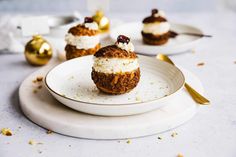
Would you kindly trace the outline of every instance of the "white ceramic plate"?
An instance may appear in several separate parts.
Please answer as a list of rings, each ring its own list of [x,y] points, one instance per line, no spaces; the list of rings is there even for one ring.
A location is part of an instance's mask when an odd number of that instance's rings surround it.
[[[45,82],[46,86],[54,97],[65,105],[76,110],[96,115],[113,116],[119,116],[143,113],[161,107],[166,104],[181,90],[185,81],[183,74],[179,69],[169,64],[150,57],[139,56],[140,67],[141,71],[141,78],[137,87],[127,94],[119,95],[110,95],[99,92],[91,78],[91,73],[93,61],[93,56],[86,56],[67,61],[55,67],[46,75]]]
[[[166,44],[159,46],[157,46],[147,45],[142,42],[141,29],[142,31],[142,23],[138,22],[134,22],[132,23],[127,23],[112,29],[110,36],[114,42],[115,41],[116,41],[118,35],[122,34],[130,37],[133,44],[134,44],[136,52],[147,55],[157,55],[157,53],[170,54],[177,54],[182,52],[186,52],[188,50],[193,49],[198,42],[199,42],[202,37],[198,37],[185,35],[180,35],[175,38],[171,38]],[[203,33],[200,29],[193,26],[182,24],[171,23],[171,30],[175,31],[179,33],[183,32],[187,32],[203,34]]]

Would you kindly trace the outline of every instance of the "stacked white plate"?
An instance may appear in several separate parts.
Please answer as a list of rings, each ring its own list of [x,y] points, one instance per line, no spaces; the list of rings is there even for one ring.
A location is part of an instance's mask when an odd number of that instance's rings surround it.
[[[165,131],[175,127],[187,121],[196,113],[197,105],[183,88],[185,77],[191,85],[201,92],[203,91],[201,83],[194,75],[184,69],[184,74],[177,68],[167,63],[149,57],[139,56],[141,72],[141,79],[137,87],[129,93],[121,95],[109,95],[99,92],[91,79],[92,56],[78,58],[64,62],[51,69],[58,62],[52,62],[51,65],[45,67],[29,76],[22,84],[19,91],[20,100],[22,109],[26,116],[33,121],[41,126],[59,133],[77,137],[97,139],[111,139],[136,137],[149,135]],[[44,80],[45,86],[36,93],[32,92],[37,87],[32,81],[38,76],[45,76]]]

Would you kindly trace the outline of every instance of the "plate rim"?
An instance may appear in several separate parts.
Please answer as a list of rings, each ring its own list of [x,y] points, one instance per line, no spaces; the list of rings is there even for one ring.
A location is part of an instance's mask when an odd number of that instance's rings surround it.
[[[51,93],[52,93],[53,97],[57,99],[53,94],[54,94],[60,97],[61,98],[78,103],[85,104],[100,106],[105,106],[107,107],[112,106],[110,107],[119,106],[131,106],[135,105],[148,103],[152,103],[156,101],[160,101],[164,99],[170,98],[171,96],[175,95],[180,91],[183,89],[184,85],[186,80],[184,75],[183,73],[178,67],[163,61],[159,60],[159,61],[172,66],[180,73],[183,79],[182,81],[182,85],[176,90],[172,93],[166,96],[164,96],[160,98],[155,99],[142,102],[126,103],[110,105],[112,104],[105,104],[99,103],[87,102],[78,100],[64,96],[59,93],[55,91],[49,86],[47,82],[48,74],[57,67],[67,62],[69,62],[73,60],[76,60],[83,57],[83,58],[87,57],[91,57],[93,55],[86,55],[88,56],[84,56],[77,58],[73,58],[75,59],[68,60],[57,65],[53,67],[46,73],[44,81],[44,85],[45,85],[47,90]],[[153,57],[150,57],[138,54],[139,57],[149,58],[149,59]],[[154,58],[152,59],[156,59],[156,60],[158,59]],[[65,105],[67,106],[66,103]]]

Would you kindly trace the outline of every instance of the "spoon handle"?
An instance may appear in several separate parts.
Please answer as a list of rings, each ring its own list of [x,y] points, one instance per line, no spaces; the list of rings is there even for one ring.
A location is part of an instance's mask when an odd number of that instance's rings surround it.
[[[186,83],[185,84],[185,88],[186,88],[188,92],[194,100],[198,103],[202,105],[207,105],[211,102],[209,100],[204,97],[196,91],[189,85]]]
[[[211,102],[208,100],[194,89],[189,85],[186,82],[184,85],[188,92],[190,94],[194,101],[202,105],[207,105]],[[163,54],[159,54],[155,57],[158,59],[169,63],[175,66],[175,65],[169,57]]]
[[[178,33],[181,34],[193,36],[202,37],[212,37],[212,35],[201,34],[195,33],[190,33],[184,32],[186,33]]]
[[[204,34],[194,33],[186,32],[178,33],[174,31],[170,30],[169,32],[169,36],[172,38],[174,38],[179,35],[187,35],[191,36],[204,37],[212,37],[212,35],[208,35]]]

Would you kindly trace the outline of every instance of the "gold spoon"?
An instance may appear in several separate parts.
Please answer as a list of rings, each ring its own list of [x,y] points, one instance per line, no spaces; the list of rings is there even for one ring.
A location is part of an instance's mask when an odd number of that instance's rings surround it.
[[[191,36],[204,37],[209,37],[209,38],[213,36],[211,35],[202,34],[196,33],[192,33],[186,32],[178,33],[174,31],[170,30],[169,32],[169,36],[170,38],[174,38],[179,35],[187,35]]]
[[[195,101],[196,102],[202,105],[207,105],[211,102],[208,100],[200,94],[189,85],[185,82],[185,84],[184,85],[187,90],[191,96]],[[175,66],[175,65],[168,56],[167,56],[163,54],[159,54],[155,57],[158,59],[169,63]]]

